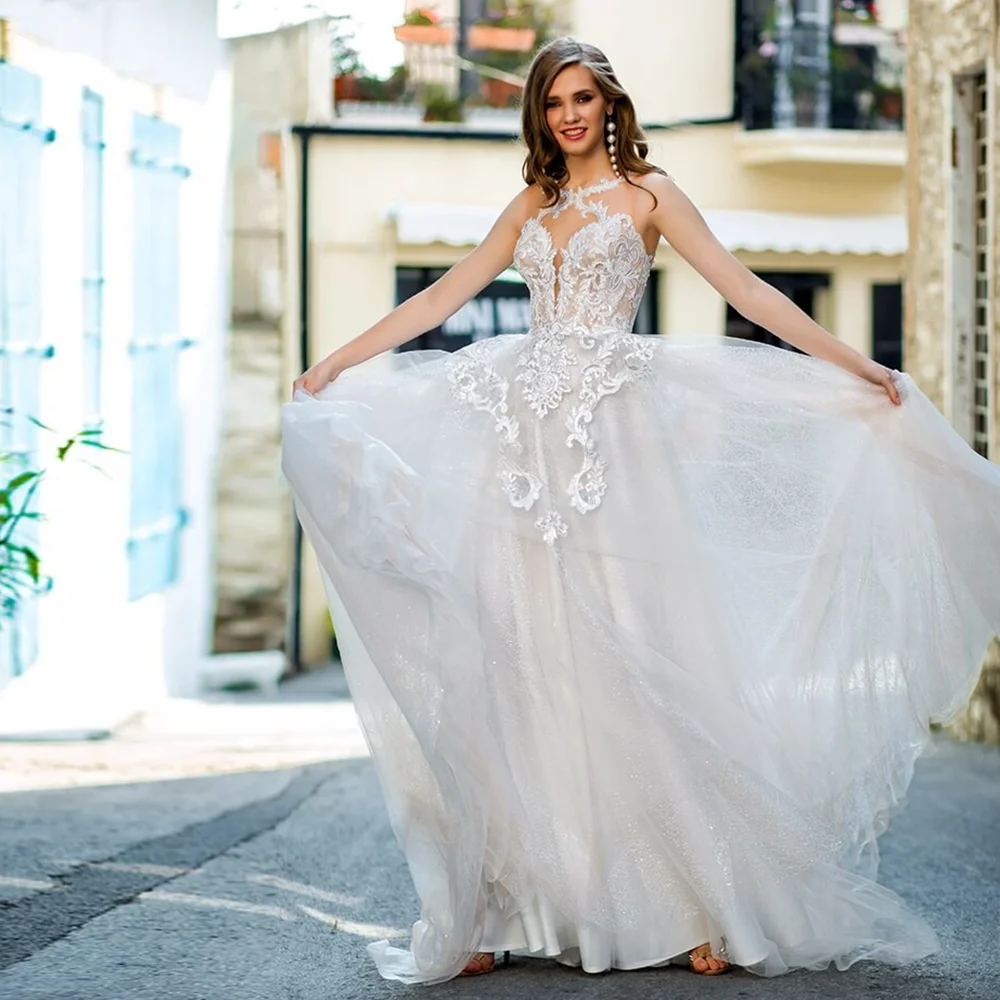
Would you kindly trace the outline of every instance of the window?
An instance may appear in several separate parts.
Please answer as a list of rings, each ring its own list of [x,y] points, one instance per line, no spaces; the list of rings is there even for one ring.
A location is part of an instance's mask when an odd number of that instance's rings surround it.
[[[902,370],[902,285],[898,283],[874,284],[872,290],[872,357],[876,362],[892,369]]]
[[[83,372],[83,388],[84,426],[92,428],[101,424],[101,374],[103,319],[103,216],[104,206],[103,173],[104,142],[102,97],[89,90],[84,90],[81,129],[83,149]]]
[[[180,129],[159,119],[140,115],[135,117],[132,161],[134,176],[134,336],[130,346],[133,374],[131,519],[128,547],[130,600],[163,590],[178,578],[181,531],[188,518],[182,504],[182,418],[178,395],[178,350],[192,344],[179,330],[180,270],[179,226],[182,184],[189,171],[179,163]]]
[[[991,340],[989,322],[989,275],[987,263],[989,241],[987,196],[989,155],[988,147],[987,94],[986,74],[982,73],[975,79],[973,100],[974,116],[973,134],[975,146],[973,160],[975,172],[974,217],[974,281],[973,370],[973,424],[972,445],[979,454],[988,457],[991,419]]]
[[[0,451],[14,456],[3,468],[5,480],[26,469],[36,467],[37,429],[30,418],[39,418],[41,362],[52,354],[52,347],[41,342],[41,199],[40,178],[44,145],[54,139],[54,133],[38,126],[41,108],[41,79],[0,61],[0,212],[0,436]],[[0,630],[0,685],[30,667],[37,654],[37,598],[22,600],[17,616]],[[16,541],[31,546],[36,544],[37,525],[32,520],[19,524]]]

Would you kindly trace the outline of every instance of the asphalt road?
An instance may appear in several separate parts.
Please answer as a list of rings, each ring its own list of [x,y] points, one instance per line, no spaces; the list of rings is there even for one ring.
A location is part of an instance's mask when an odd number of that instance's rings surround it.
[[[340,741],[340,759],[309,763],[316,746],[295,766],[261,767],[266,761],[228,753],[223,739],[214,747],[214,772],[228,759],[230,772],[0,793],[0,999],[7,1000],[359,1000],[432,994],[379,979],[364,950],[367,942],[386,936],[405,939],[418,910],[405,865],[389,829],[371,764],[356,741]],[[903,970],[862,963],[848,972],[799,973],[766,981],[742,972],[706,980],[679,968],[589,976],[548,961],[521,958],[490,976],[433,986],[434,995],[474,998],[763,998],[782,1000],[865,997],[899,1000],[1000,1000],[1000,752],[942,741],[936,754],[920,762],[908,803],[883,840],[883,880],[928,917],[942,936],[943,952]],[[308,707],[323,719],[323,700]],[[114,782],[113,765],[98,777]]]

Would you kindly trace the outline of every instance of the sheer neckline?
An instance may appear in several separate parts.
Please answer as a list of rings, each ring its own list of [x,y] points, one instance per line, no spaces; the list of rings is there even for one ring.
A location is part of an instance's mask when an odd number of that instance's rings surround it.
[[[561,188],[560,195],[561,198],[573,197],[585,197],[589,195],[598,194],[616,187],[624,181],[620,176],[616,178],[603,178],[599,181],[593,184],[581,187],[568,185]]]

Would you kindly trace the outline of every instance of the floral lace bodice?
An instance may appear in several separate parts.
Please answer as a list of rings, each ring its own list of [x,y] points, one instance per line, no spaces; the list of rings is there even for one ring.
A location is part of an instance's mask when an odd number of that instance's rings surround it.
[[[544,208],[524,224],[514,251],[514,262],[531,294],[531,326],[518,357],[514,385],[492,365],[490,341],[479,341],[457,353],[449,377],[457,398],[492,415],[500,441],[500,482],[513,507],[531,511],[546,493],[547,509],[533,523],[550,546],[569,532],[556,485],[547,482],[525,459],[520,426],[510,395],[517,390],[537,419],[560,419],[567,433],[566,446],[581,449],[580,465],[565,489],[569,507],[583,515],[598,508],[607,488],[604,475],[608,462],[598,452],[592,425],[598,401],[648,374],[654,349],[653,338],[634,336],[631,332],[653,261],[629,213],[612,211],[596,197],[624,183],[618,178],[581,189],[564,189],[555,205]],[[570,225],[553,229],[549,224],[569,212],[575,213]]]
[[[556,205],[544,208],[524,224],[514,252],[514,263],[531,291],[531,334],[542,337],[554,326],[568,328],[584,347],[592,347],[591,338],[631,331],[648,277],[652,261],[629,213],[610,213],[606,204],[591,197],[621,185],[621,180],[606,181],[585,189],[564,189]],[[558,248],[546,220],[556,220],[571,210],[579,222],[567,237],[565,246]]]

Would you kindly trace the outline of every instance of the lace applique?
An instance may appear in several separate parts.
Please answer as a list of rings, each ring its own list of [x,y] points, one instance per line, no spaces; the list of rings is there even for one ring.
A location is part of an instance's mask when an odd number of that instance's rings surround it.
[[[580,469],[572,478],[567,490],[571,506],[581,513],[588,513],[599,506],[607,487],[603,476],[608,464],[598,456],[594,439],[589,430],[594,417],[594,411],[601,398],[618,391],[627,383],[634,382],[649,375],[655,346],[652,341],[629,335],[623,338],[610,338],[603,342],[594,361],[586,365],[583,371],[577,404],[568,415],[566,425],[570,433],[566,440],[568,447],[578,444],[583,448],[584,456]]]
[[[522,467],[517,460],[523,449],[519,440],[520,428],[518,420],[509,413],[508,400],[509,387],[507,381],[495,371],[486,358],[479,356],[487,353],[489,341],[477,341],[455,356],[454,363],[448,371],[448,378],[457,399],[492,415],[500,441],[501,463],[498,475],[503,489],[511,504],[516,508],[529,510],[540,496],[542,485],[540,478]]]
[[[538,518],[535,522],[535,527],[542,532],[543,540],[552,546],[558,538],[565,536],[568,532],[568,526],[558,512],[552,511]]]
[[[584,189],[564,189],[557,203],[525,222],[513,258],[531,293],[531,327],[519,356],[514,380],[527,407],[541,420],[562,406],[567,396],[574,395],[565,419],[567,447],[581,446],[582,462],[565,490],[571,508],[583,515],[598,508],[607,490],[607,461],[599,455],[591,427],[599,400],[648,374],[655,347],[653,340],[630,333],[653,260],[631,218],[627,213],[610,213],[604,203],[588,199],[623,183],[615,178]],[[501,461],[500,478],[507,497],[515,507],[529,510],[543,493],[543,479],[523,467],[518,421],[510,412],[510,385],[489,363],[490,341],[480,341],[459,352],[449,377],[458,398],[492,415],[500,438]],[[558,250],[543,219],[558,217],[573,207],[584,222]],[[554,506],[533,523],[550,546],[567,534],[570,526]],[[549,483],[548,493],[555,496],[556,486]]]

